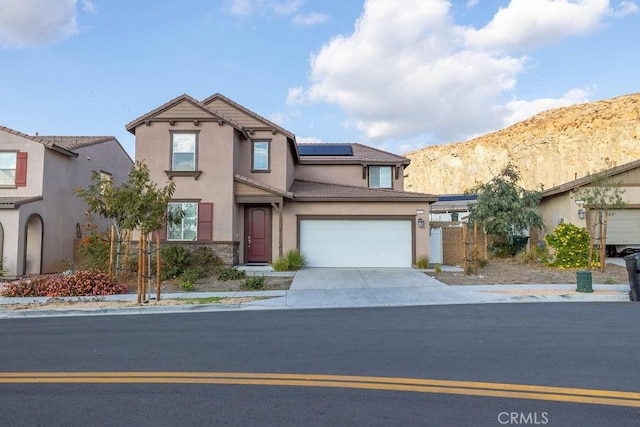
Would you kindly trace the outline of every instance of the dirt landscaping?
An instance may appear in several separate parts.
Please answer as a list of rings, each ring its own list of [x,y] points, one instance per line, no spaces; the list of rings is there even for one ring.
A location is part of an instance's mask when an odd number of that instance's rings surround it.
[[[486,267],[478,269],[478,275],[466,275],[462,272],[454,272],[426,273],[442,282],[451,285],[489,285],[512,284],[576,284],[577,269],[562,269],[545,266],[541,263],[529,264],[520,263],[512,259],[491,259]],[[592,284],[629,284],[626,268],[620,266],[607,264],[605,272],[592,271]]]

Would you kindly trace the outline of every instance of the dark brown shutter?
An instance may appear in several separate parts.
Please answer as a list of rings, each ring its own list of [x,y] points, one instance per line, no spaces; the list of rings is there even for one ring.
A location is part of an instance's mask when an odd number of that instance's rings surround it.
[[[16,187],[22,187],[26,186],[27,174],[27,152],[18,152],[17,155],[16,173],[15,182]]]
[[[198,241],[209,241],[213,240],[213,203],[198,203]]]
[[[165,241],[167,238],[167,220],[166,216],[167,214],[165,212],[165,218],[164,218],[162,226],[156,231],[159,233],[160,239],[161,241]]]

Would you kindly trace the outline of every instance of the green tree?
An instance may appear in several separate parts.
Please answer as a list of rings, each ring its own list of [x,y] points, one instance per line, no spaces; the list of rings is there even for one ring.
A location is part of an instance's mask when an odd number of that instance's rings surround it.
[[[589,233],[591,237],[591,249],[589,255],[589,262],[590,266],[593,258],[592,248],[597,240],[597,246],[599,250],[600,270],[604,272],[605,268],[606,245],[608,217],[613,214],[610,210],[623,208],[627,205],[622,196],[625,191],[620,186],[620,182],[613,182],[612,173],[615,165],[607,160],[607,168],[596,173],[588,175],[590,184],[579,189],[577,194],[579,199],[583,201],[585,207],[590,211],[591,225],[589,228]]]
[[[115,186],[111,180],[103,180],[98,171],[92,171],[91,183],[86,189],[78,188],[74,190],[76,195],[86,201],[89,214],[97,214],[112,221],[115,227],[118,244],[116,263],[116,271],[119,270],[123,230],[137,230],[144,234],[160,229],[164,224],[167,206],[175,190],[175,183],[171,182],[166,186],[161,188],[151,181],[149,168],[143,161],[137,161],[129,173],[128,181],[120,186]]]
[[[517,167],[510,161],[501,172],[487,183],[475,186],[466,193],[478,193],[477,203],[470,205],[469,223],[476,222],[483,227],[485,233],[495,239],[493,245],[501,255],[514,255],[518,248],[519,239],[528,229],[543,227],[543,221],[537,208],[541,198],[541,192],[528,190],[519,186],[520,174]]]

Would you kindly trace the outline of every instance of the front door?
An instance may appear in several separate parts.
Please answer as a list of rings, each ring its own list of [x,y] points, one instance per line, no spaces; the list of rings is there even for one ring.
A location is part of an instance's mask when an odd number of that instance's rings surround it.
[[[247,261],[249,263],[267,263],[270,261],[271,235],[271,207],[263,206],[247,207],[245,211],[246,225],[245,229]]]

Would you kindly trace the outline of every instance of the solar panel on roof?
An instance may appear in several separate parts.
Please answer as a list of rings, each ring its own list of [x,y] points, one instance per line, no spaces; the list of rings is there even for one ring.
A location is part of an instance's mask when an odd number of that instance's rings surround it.
[[[300,145],[298,148],[300,156],[353,156],[352,147],[349,145],[342,145],[322,144],[320,145]]]

